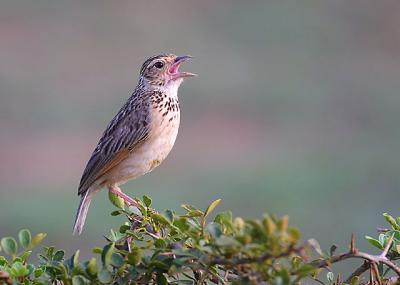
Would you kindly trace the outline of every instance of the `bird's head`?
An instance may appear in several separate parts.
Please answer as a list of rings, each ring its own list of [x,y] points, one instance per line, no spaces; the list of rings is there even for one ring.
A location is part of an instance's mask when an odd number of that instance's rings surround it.
[[[175,86],[179,86],[182,82],[185,77],[191,77],[196,75],[189,72],[185,72],[179,71],[179,68],[182,63],[192,58],[191,56],[187,55],[181,56],[177,56],[173,54],[164,54],[151,57],[144,62],[140,71],[140,76],[149,84],[155,86],[159,86],[168,87],[168,85]]]

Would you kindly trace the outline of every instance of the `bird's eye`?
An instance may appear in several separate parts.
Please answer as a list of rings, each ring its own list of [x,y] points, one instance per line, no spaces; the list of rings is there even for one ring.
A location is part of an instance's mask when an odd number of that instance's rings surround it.
[[[157,62],[153,65],[157,68],[160,69],[164,67],[164,63],[159,61],[160,62]]]

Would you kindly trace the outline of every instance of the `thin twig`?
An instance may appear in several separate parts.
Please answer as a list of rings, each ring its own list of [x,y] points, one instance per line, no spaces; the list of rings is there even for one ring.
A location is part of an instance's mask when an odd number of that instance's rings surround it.
[[[357,250],[355,246],[355,236],[353,231],[351,238],[350,247],[350,253],[354,253],[352,254],[356,253]]]
[[[372,264],[371,264],[369,272],[370,281],[370,285],[373,285],[374,283],[374,276],[372,268]]]
[[[394,237],[394,234],[392,234],[392,235],[387,242],[387,243],[384,249],[380,255],[382,257],[386,257],[392,245]]]
[[[385,233],[391,230],[387,228],[382,228],[378,227],[377,230],[378,233]]]
[[[380,276],[378,268],[376,263],[372,263],[371,266],[373,272],[375,276],[378,283],[378,285],[383,285],[382,283],[381,276]]]
[[[368,270],[370,266],[368,261],[364,261],[364,263],[359,267],[346,279],[345,283],[350,283],[353,278],[356,277],[361,276],[364,272]]]

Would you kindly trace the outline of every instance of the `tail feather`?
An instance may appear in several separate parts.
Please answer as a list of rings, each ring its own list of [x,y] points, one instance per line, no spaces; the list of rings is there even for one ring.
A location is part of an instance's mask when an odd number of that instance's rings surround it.
[[[83,229],[86,218],[93,195],[99,190],[94,188],[89,188],[81,197],[80,203],[77,211],[75,221],[74,223],[73,234],[81,234],[81,233]]]

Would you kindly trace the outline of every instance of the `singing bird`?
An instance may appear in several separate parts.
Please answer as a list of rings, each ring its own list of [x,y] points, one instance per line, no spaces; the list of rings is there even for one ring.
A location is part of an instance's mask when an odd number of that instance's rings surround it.
[[[192,73],[179,71],[181,63],[189,60],[191,56],[178,56],[171,54],[164,54],[151,57],[144,62],[140,70],[139,81],[131,96],[111,121],[101,137],[86,166],[81,179],[78,192],[81,198],[74,225],[74,233],[81,234],[91,200],[100,189],[105,188],[122,198],[129,205],[136,204],[135,200],[122,192],[119,186],[130,180],[141,176],[151,171],[165,159],[174,145],[178,132],[180,120],[180,109],[178,97],[178,89],[185,77],[196,76]]]

